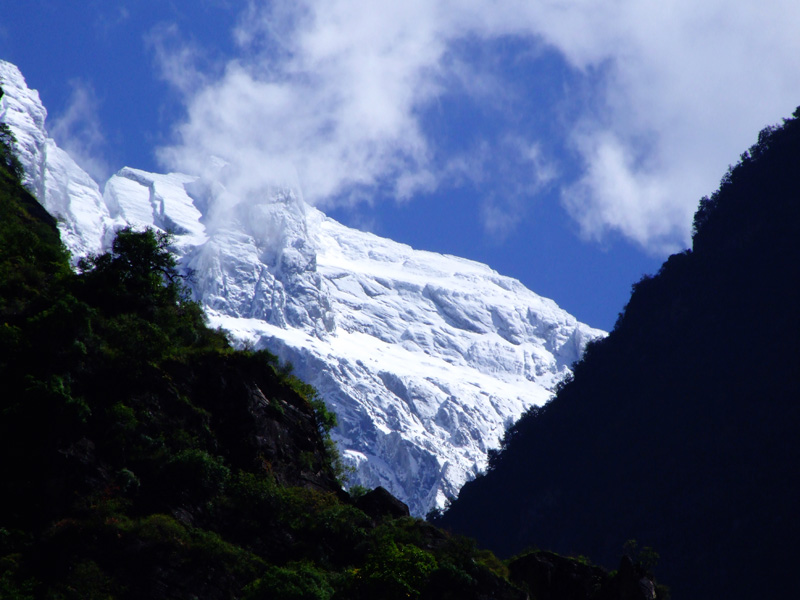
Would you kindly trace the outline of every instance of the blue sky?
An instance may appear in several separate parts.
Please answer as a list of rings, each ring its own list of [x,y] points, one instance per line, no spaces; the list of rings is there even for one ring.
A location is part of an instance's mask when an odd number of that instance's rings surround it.
[[[688,245],[692,215],[700,197],[713,191],[724,172],[755,139],[759,129],[790,115],[799,102],[800,6],[793,0],[768,3],[676,0],[669,2],[562,0],[416,0],[373,2],[362,0],[309,0],[260,2],[140,0],[136,2],[29,0],[5,5],[0,20],[0,57],[18,65],[47,108],[49,133],[100,181],[124,165],[155,171],[203,169],[212,153],[232,164],[225,185],[243,194],[254,194],[275,183],[299,186],[306,199],[342,222],[421,248],[473,258],[518,279],[591,325],[609,330],[629,296],[630,286],[644,274],[654,272],[669,253]]]

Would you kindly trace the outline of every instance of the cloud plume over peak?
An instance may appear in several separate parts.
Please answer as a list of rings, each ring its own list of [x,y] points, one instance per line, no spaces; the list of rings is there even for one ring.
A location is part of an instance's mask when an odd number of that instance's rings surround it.
[[[69,82],[71,91],[68,103],[62,112],[54,117],[50,125],[50,132],[60,145],[97,181],[106,181],[111,171],[108,160],[104,157],[106,150],[106,140],[101,127],[100,119],[98,115],[99,101],[91,85],[79,80],[75,79]]]
[[[587,238],[600,239],[613,231],[657,253],[685,244],[697,199],[713,190],[726,167],[752,141],[758,129],[790,113],[800,98],[800,78],[792,76],[800,42],[796,35],[800,6],[787,0],[765,5],[748,0],[733,5],[714,0],[699,5],[682,0],[670,3],[555,1],[533,3],[511,0],[368,2],[361,0],[250,2],[233,33],[239,49],[216,77],[188,87],[175,60],[165,72],[186,95],[187,115],[176,129],[175,144],[161,149],[162,161],[171,168],[199,172],[212,154],[231,163],[226,186],[246,196],[277,184],[299,186],[308,201],[319,204],[356,202],[379,194],[402,199],[448,186],[455,162],[480,164],[483,188],[496,179],[521,178],[516,186],[498,185],[486,208],[488,230],[505,230],[536,196],[545,174],[547,186],[559,185],[563,204]],[[426,120],[449,95],[465,96],[480,107],[499,102],[503,109],[490,112],[493,135],[471,143],[482,155],[470,158],[452,149],[461,142],[438,138]],[[532,96],[541,74],[535,56],[544,49],[557,53],[568,76],[587,82],[582,96],[566,98],[558,93],[518,109],[565,115],[558,140],[534,126],[520,127],[513,98]],[[476,63],[468,48],[513,38],[517,52],[531,51],[522,77],[507,54],[493,67]],[[577,159],[578,169],[559,169],[554,158],[560,143]],[[523,191],[517,198],[498,199],[498,195],[512,188]],[[482,128],[475,113],[466,127]],[[536,148],[535,157],[524,158],[525,148]]]

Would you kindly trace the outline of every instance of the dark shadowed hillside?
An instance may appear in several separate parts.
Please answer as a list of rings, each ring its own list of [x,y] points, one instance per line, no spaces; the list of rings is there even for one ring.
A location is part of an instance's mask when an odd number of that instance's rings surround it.
[[[759,598],[800,597],[798,570],[800,531],[800,118],[800,110],[780,127],[764,129],[757,142],[725,176],[718,191],[701,201],[695,220],[693,249],[670,257],[657,274],[636,284],[629,302],[608,338],[591,346],[569,381],[544,408],[530,412],[508,432],[502,453],[493,457],[490,473],[467,486],[439,524],[472,537],[504,556],[532,545],[587,555],[612,566],[626,540],[635,539],[662,554],[656,573],[670,584],[674,598]]]
[[[541,600],[653,600],[656,589],[643,563],[624,559],[619,572],[609,573],[581,559],[531,552],[505,564],[467,538],[452,536],[409,514],[408,507],[382,489],[343,492],[336,450],[327,434],[336,421],[312,387],[297,379],[269,353],[232,350],[222,332],[209,329],[199,305],[189,300],[169,251],[169,236],[151,231],[120,230],[110,252],[81,262],[73,272],[54,220],[19,183],[20,169],[9,149],[9,131],[0,128],[0,522],[0,600],[220,599],[267,600],[470,600],[525,600],[533,590]]]

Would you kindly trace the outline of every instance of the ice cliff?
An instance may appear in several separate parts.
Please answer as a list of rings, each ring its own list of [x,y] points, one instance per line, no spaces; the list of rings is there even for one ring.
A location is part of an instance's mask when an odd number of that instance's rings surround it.
[[[60,223],[63,239],[75,256],[104,250],[120,226],[151,227],[173,232],[181,268],[188,273],[196,299],[206,308],[211,324],[228,330],[238,343],[270,350],[293,364],[297,375],[315,386],[340,421],[333,434],[347,462],[355,468],[351,483],[371,487],[381,485],[406,502],[418,516],[442,503],[486,465],[486,451],[496,446],[505,428],[530,406],[545,402],[590,340],[602,335],[516,281],[473,261],[423,251],[344,226],[305,203],[294,190],[277,189],[244,198],[234,197],[214,174],[225,166],[218,164],[202,175],[155,174],[124,167],[101,188],[45,132],[46,109],[14,65],[0,61],[0,121],[7,123],[15,135],[27,186]]]

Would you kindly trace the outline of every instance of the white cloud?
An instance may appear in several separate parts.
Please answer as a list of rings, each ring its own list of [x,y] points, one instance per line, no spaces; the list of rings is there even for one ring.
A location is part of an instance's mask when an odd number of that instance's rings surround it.
[[[565,191],[564,202],[587,234],[594,237],[615,229],[645,247],[658,251],[688,242],[692,214],[700,197],[713,191],[726,168],[754,140],[759,129],[790,114],[800,99],[800,80],[792,76],[800,42],[794,32],[800,22],[800,4],[785,2],[763,4],[752,2],[731,3],[714,1],[697,4],[682,1],[645,6],[641,3],[625,2],[607,19],[596,22],[596,33],[590,37],[591,51],[562,34],[559,48],[580,48],[576,64],[583,60],[599,64],[606,55],[611,64],[605,83],[604,115],[589,115],[574,131],[574,140],[585,162],[584,175],[576,186]]]
[[[422,117],[444,93],[467,93],[478,102],[509,107],[515,96],[507,87],[526,85],[472,63],[458,49],[460,44],[489,42],[510,38],[522,41],[534,55],[545,46],[555,49],[575,71],[584,74],[593,95],[573,101],[580,109],[564,133],[583,163],[577,181],[558,180],[551,161],[535,164],[551,154],[546,140],[538,140],[536,132],[499,132],[492,141],[493,152],[508,151],[508,136],[516,136],[536,152],[531,168],[514,171],[513,177],[530,176],[518,188],[533,193],[544,183],[563,185],[563,203],[587,237],[597,239],[615,231],[658,253],[688,242],[691,215],[699,198],[713,190],[726,167],[752,142],[761,127],[791,113],[800,98],[800,78],[795,76],[800,46],[800,4],[790,0],[769,3],[673,0],[668,2],[569,0],[414,0],[374,2],[363,0],[251,1],[234,34],[241,51],[215,79],[200,81],[177,52],[162,54],[167,76],[186,93],[187,118],[177,129],[178,141],[160,153],[168,167],[199,171],[212,153],[231,162],[227,183],[235,193],[249,194],[275,184],[300,184],[307,199],[315,203],[359,201],[377,189],[391,189],[400,198],[435,189],[464,157],[445,156],[440,142],[427,136]],[[524,204],[493,193],[485,209],[490,229],[499,231],[514,224],[513,214],[524,212]],[[484,183],[499,174],[482,162]]]
[[[193,170],[201,169],[208,154],[217,154],[233,165],[228,183],[245,196],[266,186],[298,181],[306,198],[315,203],[344,195],[358,197],[361,190],[392,182],[397,195],[406,196],[432,185],[427,145],[414,112],[435,89],[435,83],[423,67],[435,68],[441,49],[429,55],[425,43],[436,39],[429,35],[405,35],[416,30],[412,22],[402,22],[402,14],[393,15],[398,19],[387,32],[385,5],[369,4],[361,11],[351,2],[332,2],[332,8],[315,7],[313,16],[278,3],[284,14],[278,20],[301,20],[292,30],[278,32],[286,38],[272,44],[274,11],[251,9],[237,33],[247,59],[231,60],[221,78],[188,99],[188,120],[178,128],[182,144],[164,149],[161,155],[168,165]]]
[[[177,26],[173,24],[160,23],[145,35],[145,43],[154,54],[161,78],[167,81],[177,89],[188,102],[204,86],[209,84],[213,73],[205,73],[202,64],[203,53],[196,43],[184,41]],[[212,71],[206,63],[205,69]]]
[[[607,131],[588,136],[578,145],[586,163],[586,169],[579,182],[566,188],[563,193],[563,204],[579,224],[584,235],[599,241],[611,231],[617,231],[642,246],[663,253],[675,251],[684,239],[675,236],[691,219],[696,198],[691,198],[691,202],[678,202],[672,192],[685,193],[681,190],[669,190],[670,181],[666,175],[656,175],[635,167],[630,148]]]
[[[536,196],[541,190],[548,188],[558,175],[558,168],[543,152],[540,144],[532,143],[517,135],[510,134],[505,136],[490,146],[484,144],[483,151],[484,164],[472,172],[480,175],[473,176],[473,184],[482,192],[481,214],[484,228],[491,237],[501,241],[508,237],[528,216],[531,208],[529,199]],[[485,176],[488,171],[492,177]]]
[[[98,114],[99,102],[92,86],[79,80],[73,80],[69,82],[72,89],[68,103],[64,110],[47,124],[49,132],[59,145],[71,155],[73,159],[101,185],[108,179],[111,169],[109,162],[105,157],[106,143]]]

